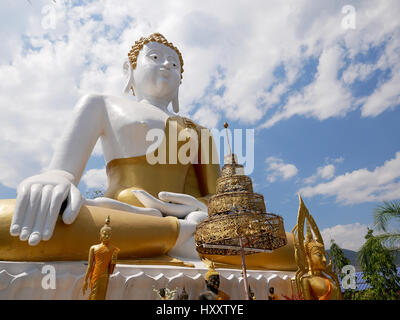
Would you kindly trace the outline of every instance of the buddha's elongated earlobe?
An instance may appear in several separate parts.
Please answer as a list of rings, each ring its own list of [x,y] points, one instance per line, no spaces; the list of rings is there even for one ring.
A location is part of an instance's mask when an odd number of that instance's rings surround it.
[[[129,61],[125,61],[123,65],[123,69],[124,73],[127,77],[127,81],[123,91],[126,94],[128,94],[131,89],[133,93],[133,95],[135,95],[133,87],[133,82],[134,84],[133,77],[133,71],[132,69]]]
[[[179,112],[179,87],[178,87],[174,96],[172,100],[172,104],[173,110],[176,114],[177,113]]]

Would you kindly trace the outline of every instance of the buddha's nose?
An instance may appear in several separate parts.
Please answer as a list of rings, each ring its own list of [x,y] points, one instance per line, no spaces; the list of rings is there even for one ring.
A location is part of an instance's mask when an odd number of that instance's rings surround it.
[[[163,64],[164,67],[169,70],[171,69],[171,65],[172,65],[170,61],[166,60],[165,60]]]

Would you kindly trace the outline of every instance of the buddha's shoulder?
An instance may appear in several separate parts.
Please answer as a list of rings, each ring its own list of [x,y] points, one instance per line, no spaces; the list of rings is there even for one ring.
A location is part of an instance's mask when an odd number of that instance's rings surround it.
[[[127,97],[110,95],[98,93],[85,93],[80,99],[78,105],[86,107],[103,108],[109,109],[116,108],[122,108],[126,107],[135,109],[140,107],[140,103],[131,99]]]

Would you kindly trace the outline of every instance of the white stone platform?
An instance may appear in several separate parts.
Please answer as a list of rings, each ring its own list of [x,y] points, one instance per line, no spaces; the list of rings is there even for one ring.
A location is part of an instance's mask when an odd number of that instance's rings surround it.
[[[0,261],[0,299],[68,299],[81,300],[87,298],[82,295],[83,280],[86,270],[86,261],[79,262],[12,262]],[[194,261],[195,268],[173,266],[117,264],[114,272],[110,279],[107,295],[107,299],[113,300],[118,299],[157,299],[157,295],[152,289],[166,287],[172,290],[178,288],[178,294],[184,286],[189,295],[189,299],[197,299],[200,293],[205,290],[204,274],[207,272],[207,268],[202,262]],[[292,296],[292,283],[290,279],[294,279],[294,272],[278,271],[264,271],[248,270],[248,280],[257,300],[268,300],[268,292],[270,287],[274,287],[276,294],[283,299],[282,295]],[[221,281],[220,289],[230,295],[232,300],[244,299],[245,295],[241,270],[231,269],[218,269]],[[56,273],[56,289],[43,289],[42,281],[50,272],[42,273],[43,267],[47,265],[54,266]]]

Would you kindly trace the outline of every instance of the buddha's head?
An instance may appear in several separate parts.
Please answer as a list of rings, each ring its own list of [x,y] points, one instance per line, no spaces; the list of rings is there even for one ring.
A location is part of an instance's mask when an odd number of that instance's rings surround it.
[[[110,217],[108,216],[106,220],[105,225],[101,228],[100,233],[100,238],[101,242],[105,244],[109,243],[109,242],[111,238],[112,230],[110,226]]]
[[[316,271],[324,271],[326,268],[327,260],[326,260],[324,244],[317,241],[313,239],[309,225],[307,223],[307,234],[305,244],[304,244],[310,273],[314,273]]]
[[[183,70],[183,60],[180,52],[172,43],[168,42],[164,36],[159,33],[153,33],[147,37],[143,37],[136,41],[128,55],[129,60],[124,64],[124,68],[127,72],[128,76],[128,81],[124,92],[131,90],[138,100],[159,101],[163,102],[163,104],[172,102],[173,108],[175,112],[179,111],[178,93],[181,82]]]

